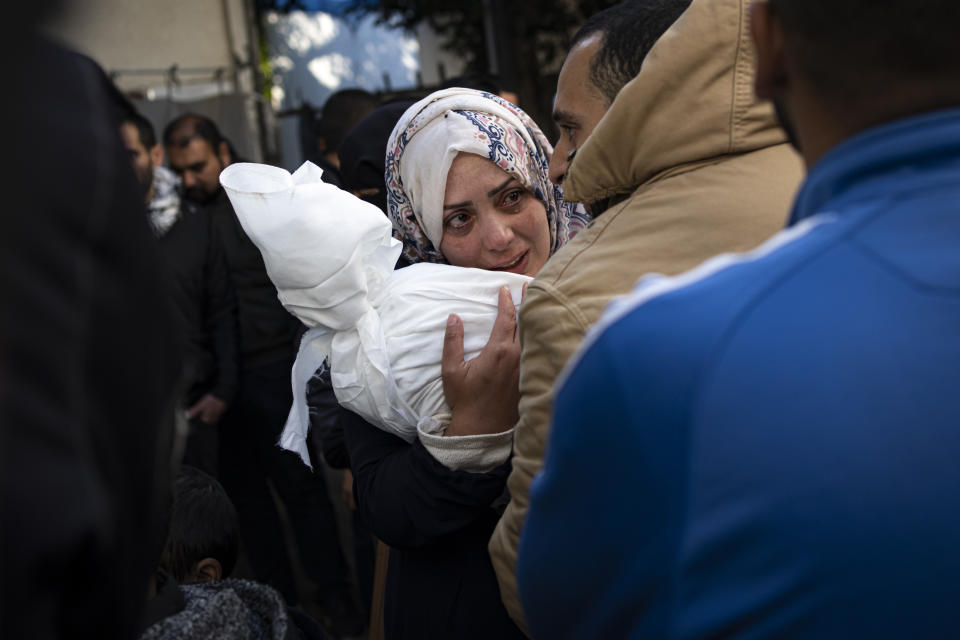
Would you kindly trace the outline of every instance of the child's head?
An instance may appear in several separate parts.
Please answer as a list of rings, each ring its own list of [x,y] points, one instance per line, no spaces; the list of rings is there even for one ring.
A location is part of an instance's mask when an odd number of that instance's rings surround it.
[[[168,538],[160,562],[160,568],[172,575],[178,583],[190,583],[217,580],[228,577],[234,567],[238,553],[239,541],[238,518],[235,508],[221,485],[211,476],[193,467],[183,466],[174,483],[173,501]]]

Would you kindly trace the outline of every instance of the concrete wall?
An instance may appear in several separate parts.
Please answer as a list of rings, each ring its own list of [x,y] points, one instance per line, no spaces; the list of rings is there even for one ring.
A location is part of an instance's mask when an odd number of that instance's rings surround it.
[[[273,113],[296,109],[305,103],[320,108],[330,94],[341,88],[358,87],[372,91],[413,89],[418,85],[418,71],[425,85],[439,84],[438,62],[443,62],[446,78],[461,74],[463,63],[441,49],[437,36],[426,26],[409,33],[377,26],[373,17],[344,19],[320,12],[268,13],[263,17],[269,56],[275,74],[271,105],[261,104],[268,133],[260,134],[257,101],[264,100],[255,94],[252,68],[235,65],[250,61],[248,14],[254,0],[75,0],[49,30],[54,36],[102,64],[122,90],[138,98],[142,109],[159,131],[174,115],[193,108],[215,117],[221,108],[232,110],[222,116],[225,132],[248,159],[260,161],[269,156],[290,169],[303,161],[296,117],[273,117]],[[175,84],[167,72],[174,64],[179,67]],[[243,96],[245,101],[219,100],[217,96]],[[213,72],[216,68],[224,70],[218,79]]]
[[[246,64],[251,58],[246,0],[74,0],[48,29],[51,34],[73,48],[92,57],[111,75],[119,88],[135,97],[143,113],[153,122],[158,134],[170,119],[186,111],[198,111],[214,118],[242,155],[252,160],[263,160],[265,153],[263,142],[272,147],[270,137],[261,135],[257,114],[253,70]],[[167,71],[177,64],[176,83]]]
[[[244,0],[163,0],[154,2],[145,0],[80,0],[72,3],[68,9],[51,27],[52,32],[76,49],[93,57],[108,71],[121,71],[116,77],[117,86],[126,91],[144,90],[151,87],[161,87],[166,83],[163,76],[144,74],[127,74],[123,70],[142,69],[166,69],[175,64],[183,68],[222,67],[228,70],[227,79],[231,79],[235,57],[245,62],[249,57],[248,32],[246,25]],[[180,75],[184,83],[213,82],[212,73],[194,75],[182,71]]]

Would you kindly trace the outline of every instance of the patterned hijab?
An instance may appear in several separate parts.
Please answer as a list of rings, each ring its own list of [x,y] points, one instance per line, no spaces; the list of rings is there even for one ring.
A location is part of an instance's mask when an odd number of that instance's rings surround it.
[[[472,153],[488,159],[517,180],[544,204],[550,231],[551,255],[587,224],[589,217],[579,205],[563,202],[562,190],[549,181],[548,168],[552,147],[542,132],[528,115],[514,105],[493,94],[462,88],[452,88],[436,92],[407,109],[393,130],[387,145],[385,178],[387,187],[387,206],[396,236],[403,242],[405,255],[413,262],[447,263],[439,250],[443,227],[442,212],[447,174],[454,159],[461,152]]]

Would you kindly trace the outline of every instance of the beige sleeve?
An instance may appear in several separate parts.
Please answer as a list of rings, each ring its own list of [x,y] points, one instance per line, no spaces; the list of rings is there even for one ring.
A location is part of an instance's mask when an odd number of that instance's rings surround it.
[[[450,421],[450,413],[440,415],[421,419],[418,425],[418,436],[425,449],[439,462],[449,469],[480,473],[488,472],[505,463],[510,457],[515,429],[510,429],[503,432],[490,434],[458,436],[445,436],[444,432]]]
[[[535,280],[529,287],[520,311],[520,334],[522,349],[520,372],[520,391],[519,420],[515,430],[512,470],[507,483],[511,499],[491,538],[489,548],[504,604],[514,621],[528,634],[518,594],[515,573],[518,546],[528,508],[530,484],[541,468],[550,424],[554,381],[579,345],[589,325],[578,307],[552,286]]]

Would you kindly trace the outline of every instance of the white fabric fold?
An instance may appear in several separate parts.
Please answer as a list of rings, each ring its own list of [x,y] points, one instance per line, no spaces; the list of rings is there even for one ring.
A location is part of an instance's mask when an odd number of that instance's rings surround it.
[[[294,402],[279,445],[295,452],[309,465],[306,443],[309,421],[306,403],[306,384],[325,359],[330,363],[332,385],[339,403],[386,431],[410,441],[417,437],[417,426],[421,418],[450,412],[443,395],[440,371],[443,338],[449,313],[459,314],[464,324],[466,359],[477,356],[489,338],[496,315],[499,287],[509,285],[515,304],[519,305],[523,284],[531,279],[523,275],[434,264],[419,264],[394,272],[401,244],[391,237],[391,224],[378,208],[319,180],[322,171],[309,161],[291,176],[286,170],[247,162],[231,165],[221,173],[221,182],[245,231],[262,253],[268,273],[285,308],[310,327],[302,341],[292,373]]]

